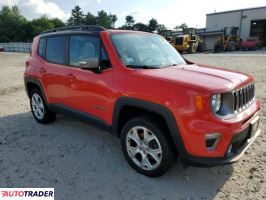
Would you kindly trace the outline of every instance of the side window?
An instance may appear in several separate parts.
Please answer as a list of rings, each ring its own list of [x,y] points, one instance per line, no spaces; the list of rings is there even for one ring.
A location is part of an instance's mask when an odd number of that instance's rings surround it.
[[[46,55],[46,59],[49,63],[50,62],[58,64],[63,64],[64,62],[64,56],[65,44],[65,40],[64,36],[56,36],[52,37],[48,37],[47,40]]]
[[[45,53],[46,39],[45,38],[41,38],[39,41],[38,51],[38,55],[42,57],[43,59],[45,57]]]
[[[111,68],[111,63],[107,53],[104,47],[102,45],[101,50],[101,64],[100,62],[101,67],[103,70],[106,69]]]
[[[80,66],[79,62],[83,59],[86,58],[95,57],[100,58],[100,39],[97,37],[90,36],[86,35],[72,35],[71,37],[70,35],[69,50],[70,48],[69,55],[69,61],[71,66],[75,66],[80,67]]]

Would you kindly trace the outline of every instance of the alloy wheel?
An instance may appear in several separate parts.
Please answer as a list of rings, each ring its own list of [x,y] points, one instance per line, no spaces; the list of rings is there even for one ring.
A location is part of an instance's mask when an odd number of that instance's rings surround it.
[[[34,114],[36,118],[41,120],[42,118],[43,120],[44,114],[44,106],[43,101],[39,94],[35,93],[32,96],[31,100],[32,108]]]
[[[136,165],[144,170],[153,170],[157,168],[160,164],[162,159],[162,149],[158,139],[153,132],[146,128],[142,126],[136,126],[129,130],[127,134],[126,141],[126,145],[128,154],[132,160]]]

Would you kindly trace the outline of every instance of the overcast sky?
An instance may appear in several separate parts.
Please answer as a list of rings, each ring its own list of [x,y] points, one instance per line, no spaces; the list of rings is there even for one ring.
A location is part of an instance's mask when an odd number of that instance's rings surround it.
[[[116,27],[120,26],[125,23],[125,15],[132,15],[137,22],[147,23],[152,18],[157,19],[159,23],[165,24],[168,28],[172,28],[175,26],[185,22],[192,27],[205,27],[206,19],[206,14],[208,13],[244,8],[262,6],[266,6],[266,0],[196,0],[192,1],[182,0],[179,1],[175,0],[0,0],[0,6],[4,5],[18,5],[22,15],[29,19],[33,19],[45,14],[49,17],[57,17],[65,21],[70,17],[71,10],[75,5],[79,5],[85,13],[89,11],[94,14],[97,14],[97,11],[102,10],[118,15],[118,20],[116,24]]]

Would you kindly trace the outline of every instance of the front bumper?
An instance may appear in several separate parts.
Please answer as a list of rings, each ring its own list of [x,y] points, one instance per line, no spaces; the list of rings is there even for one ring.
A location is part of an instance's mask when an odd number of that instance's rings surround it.
[[[257,129],[257,130],[251,138],[250,135],[250,127],[248,127],[242,131],[234,136],[231,142],[231,144],[238,144],[237,148],[236,146],[235,148],[235,152],[230,155],[231,156],[225,155],[226,156],[220,158],[210,157],[199,157],[188,155],[184,156],[186,157],[181,158],[184,163],[188,165],[198,166],[203,167],[209,167],[234,163],[235,162],[239,160],[250,146],[260,134],[261,133],[260,129]]]

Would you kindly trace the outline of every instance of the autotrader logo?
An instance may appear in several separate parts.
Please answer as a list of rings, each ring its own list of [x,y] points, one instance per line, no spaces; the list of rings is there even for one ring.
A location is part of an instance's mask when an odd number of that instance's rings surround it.
[[[54,200],[54,188],[0,188],[0,200],[37,200],[35,199],[42,200]]]

